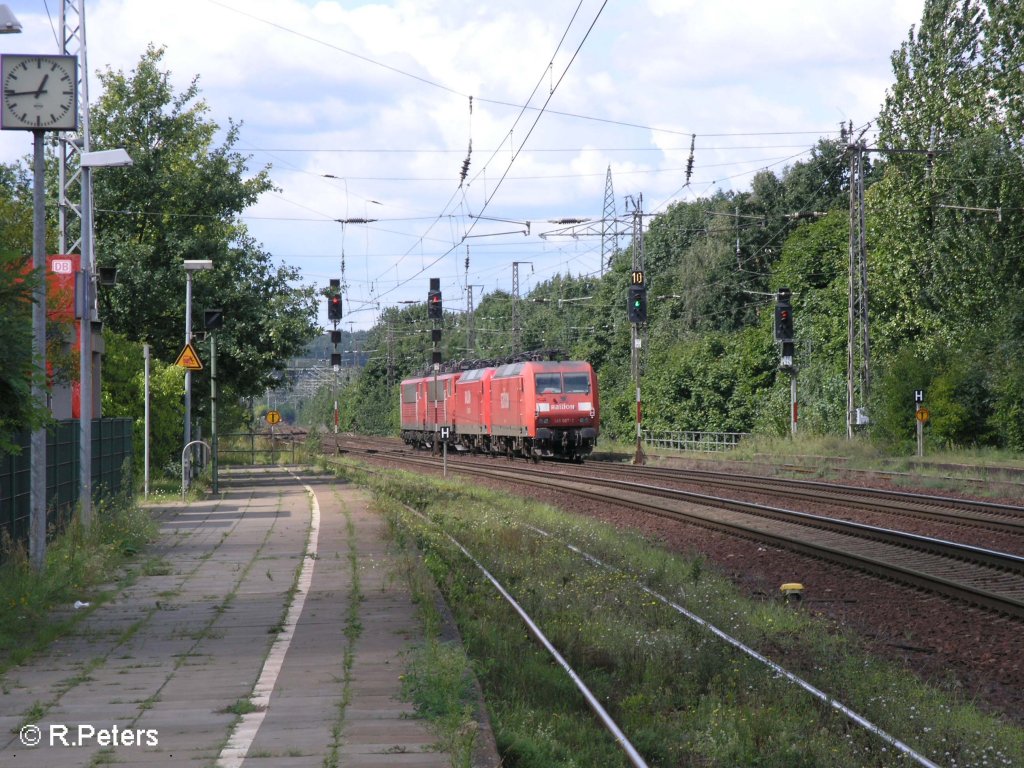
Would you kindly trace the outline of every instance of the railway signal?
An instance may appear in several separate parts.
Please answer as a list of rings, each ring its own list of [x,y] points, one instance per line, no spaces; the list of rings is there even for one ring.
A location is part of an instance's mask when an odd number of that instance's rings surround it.
[[[776,341],[785,342],[790,342],[794,341],[793,310],[790,301],[791,293],[789,288],[780,288],[777,294],[775,313],[774,333]]]
[[[788,371],[790,379],[790,433],[795,436],[797,432],[798,409],[797,390],[797,369],[794,359],[795,344],[794,340],[793,309],[791,303],[791,292],[789,288],[783,287],[777,291],[774,319],[774,334],[775,340],[781,343],[781,353],[779,365],[780,370]]]
[[[631,323],[644,323],[647,319],[647,290],[645,285],[630,285],[628,293],[628,299],[627,310],[628,318]]]
[[[428,319],[442,319],[443,313],[442,295],[440,289],[439,278],[430,278],[430,287],[428,291]]]
[[[330,288],[328,294],[328,319],[334,321],[338,321],[342,319],[342,302],[340,290],[340,279],[330,279]]]
[[[218,308],[216,309],[208,309],[204,310],[204,326],[207,331],[211,331],[219,329],[223,327],[224,316],[223,309]]]

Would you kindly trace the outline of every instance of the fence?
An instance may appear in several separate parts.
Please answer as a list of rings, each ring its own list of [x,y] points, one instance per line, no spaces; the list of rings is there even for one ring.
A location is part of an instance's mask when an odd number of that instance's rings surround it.
[[[683,451],[717,452],[730,450],[735,448],[743,438],[749,437],[751,433],[733,432],[668,431],[641,430],[645,445],[655,448]]]
[[[299,442],[294,436],[287,433],[282,434],[268,433],[241,432],[220,434],[217,440],[217,460],[219,465],[241,464],[245,465],[268,464],[276,464],[278,460],[287,457],[293,465],[296,460],[296,449]]]
[[[79,439],[81,430],[78,420],[61,420],[47,431],[47,446],[46,499],[48,531],[59,530],[68,522],[79,497]],[[31,498],[30,477],[31,471],[30,432],[15,435],[15,442],[22,450],[17,454],[0,454],[0,529],[16,543],[28,544]],[[130,471],[125,475],[125,460],[132,457],[132,420],[125,418],[112,419],[94,419],[92,427],[92,469],[91,480],[94,498],[115,494],[131,481]]]

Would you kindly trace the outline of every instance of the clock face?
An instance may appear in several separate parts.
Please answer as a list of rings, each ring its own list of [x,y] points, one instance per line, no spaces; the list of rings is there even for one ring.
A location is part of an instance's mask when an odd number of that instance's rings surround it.
[[[0,64],[0,75],[3,91],[0,106],[0,128],[6,129],[57,130],[73,130],[77,128],[77,57],[71,56],[16,55],[4,55]]]

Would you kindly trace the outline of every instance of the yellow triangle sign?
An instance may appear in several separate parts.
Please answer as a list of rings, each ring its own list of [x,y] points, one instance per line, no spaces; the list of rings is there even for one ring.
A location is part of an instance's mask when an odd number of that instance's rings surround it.
[[[196,352],[191,343],[187,343],[176,360],[175,364],[188,370],[197,371],[202,370],[203,366]]]

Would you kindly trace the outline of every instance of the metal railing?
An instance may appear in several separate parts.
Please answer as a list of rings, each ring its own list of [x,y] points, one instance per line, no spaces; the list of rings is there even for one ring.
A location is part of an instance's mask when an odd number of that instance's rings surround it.
[[[279,435],[272,433],[239,432],[218,434],[217,445],[217,460],[220,465],[242,465],[275,464],[287,457],[293,465],[296,460],[297,441],[291,435]]]
[[[647,447],[681,451],[720,452],[734,449],[743,438],[749,437],[751,433],[739,432],[666,431],[642,430],[643,442]]]

